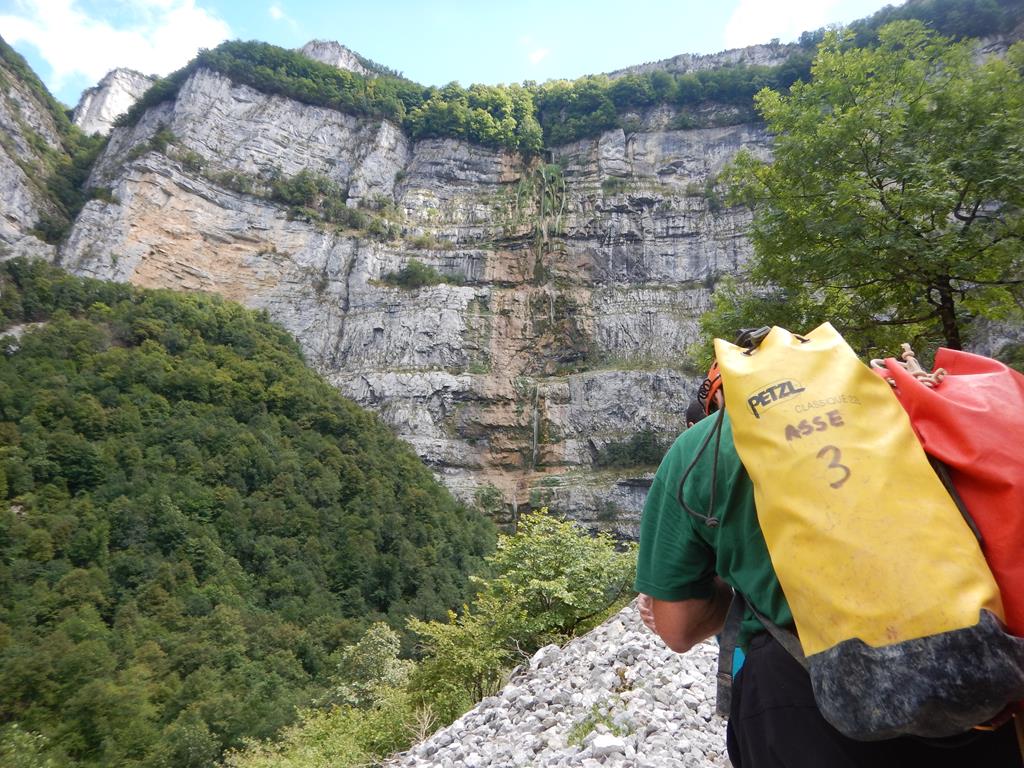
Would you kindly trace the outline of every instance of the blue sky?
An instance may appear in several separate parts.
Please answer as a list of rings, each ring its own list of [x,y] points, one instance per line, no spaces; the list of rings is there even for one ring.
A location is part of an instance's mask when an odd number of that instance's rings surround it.
[[[225,39],[260,40],[295,49],[311,39],[334,40],[425,85],[442,85],[451,81],[492,84],[577,77],[687,53],[709,53],[771,40],[793,41],[802,31],[865,17],[889,3],[876,0],[573,0],[332,0],[0,0],[0,35],[26,58],[51,90],[63,103],[74,106],[82,90],[96,83],[109,70],[120,66],[162,76],[184,65],[202,47],[213,47]]]

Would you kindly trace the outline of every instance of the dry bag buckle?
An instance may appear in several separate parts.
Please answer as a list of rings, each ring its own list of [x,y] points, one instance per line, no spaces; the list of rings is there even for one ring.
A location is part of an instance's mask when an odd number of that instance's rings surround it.
[[[735,342],[736,346],[745,347],[749,351],[756,349],[770,332],[772,327],[767,326],[763,326],[758,328],[752,328],[740,329],[737,335]]]

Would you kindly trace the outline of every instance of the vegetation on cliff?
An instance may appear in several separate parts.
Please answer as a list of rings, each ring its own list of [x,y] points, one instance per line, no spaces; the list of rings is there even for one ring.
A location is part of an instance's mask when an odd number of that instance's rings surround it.
[[[380,281],[384,284],[410,290],[446,283],[453,284],[461,284],[460,279],[445,274],[413,257],[402,268],[395,272],[390,272],[384,275]]]
[[[1006,57],[976,65],[970,43],[952,43],[916,22],[896,22],[880,29],[877,48],[860,48],[838,33],[829,33],[816,56],[812,82],[795,85],[788,95],[766,89],[755,100],[775,137],[771,164],[741,153],[731,171],[733,197],[755,211],[751,234],[756,253],[747,288],[718,292],[716,310],[705,322],[709,333],[731,335],[731,329],[772,323],[807,329],[830,318],[856,346],[870,353],[896,350],[903,340],[922,350],[939,344],[961,349],[971,320],[978,318],[1001,320],[1022,316],[1024,302],[1024,42],[1012,47]]]
[[[310,59],[297,52],[264,43],[232,41],[202,52],[185,67],[156,82],[116,124],[127,125],[135,123],[148,108],[175,97],[182,84],[197,70],[209,69],[266,93],[283,95],[306,103],[325,107],[360,116],[389,119],[403,126],[412,138],[445,137],[458,138],[488,146],[534,153],[541,148],[541,131],[534,116],[534,108],[529,90],[518,86],[473,86],[467,89],[453,84],[440,89],[424,87],[404,79],[390,76],[367,77]]]
[[[424,87],[377,66],[380,77],[367,77],[306,58],[297,52],[262,43],[233,41],[203,52],[182,69],[158,81],[119,122],[133,125],[149,107],[174,97],[187,78],[198,69],[209,68],[259,90],[361,116],[386,118],[400,124],[412,138],[452,138],[533,155],[542,148],[593,137],[613,128],[637,129],[637,113],[659,105],[669,105],[679,111],[673,127],[684,128],[722,121],[736,123],[756,118],[751,99],[764,87],[783,91],[799,80],[808,80],[813,50],[824,37],[824,29],[802,34],[798,48],[778,67],[730,65],[683,74],[659,70],[621,76],[591,75],[580,79],[493,86],[476,84],[466,88],[455,82],[440,88]],[[952,37],[977,37],[1008,32],[1024,19],[1024,8],[1011,0],[920,0],[895,8],[889,7],[851,26],[857,46],[876,46],[878,28],[892,20],[917,19]],[[701,114],[704,106],[727,107],[725,112]]]
[[[860,47],[874,46],[878,41],[880,28],[892,22],[918,20],[940,35],[954,39],[979,38],[1008,33],[1024,21],[1024,8],[1018,0],[908,0],[901,5],[888,5],[865,19],[855,21],[848,26],[854,37],[854,44]],[[820,43],[824,30],[814,33]]]
[[[56,243],[63,239],[81,208],[93,194],[83,188],[93,163],[107,141],[97,136],[87,136],[76,126],[71,123],[63,107],[49,92],[21,55],[0,38],[0,86],[6,88],[4,69],[13,74],[51,118],[59,140],[59,146],[51,146],[16,110],[12,116],[19,124],[20,131],[31,146],[34,161],[26,158],[12,146],[12,140],[4,133],[0,133],[0,143],[8,149],[8,154],[23,170],[29,183],[37,187],[44,209],[33,233],[48,243]]]
[[[376,418],[347,401],[303,364],[296,342],[261,316],[213,296],[137,290],[129,286],[74,278],[40,263],[15,260],[0,266],[0,327],[22,326],[19,337],[6,335],[0,360],[0,724],[0,755],[34,749],[57,766],[206,766],[246,739],[270,737],[294,718],[296,708],[326,696],[336,655],[376,618],[401,628],[408,615],[430,622],[466,598],[468,577],[493,545],[493,526],[455,502],[409,449]]]

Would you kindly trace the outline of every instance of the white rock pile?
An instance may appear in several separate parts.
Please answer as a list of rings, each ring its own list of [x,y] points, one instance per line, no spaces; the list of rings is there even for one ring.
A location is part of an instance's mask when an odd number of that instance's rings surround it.
[[[485,699],[455,722],[386,764],[390,768],[521,768],[656,766],[660,768],[723,768],[730,765],[725,753],[725,721],[715,714],[715,676],[718,649],[714,642],[703,643],[684,655],[675,654],[642,625],[634,603],[596,629],[561,648],[553,645],[540,649],[499,694]]]

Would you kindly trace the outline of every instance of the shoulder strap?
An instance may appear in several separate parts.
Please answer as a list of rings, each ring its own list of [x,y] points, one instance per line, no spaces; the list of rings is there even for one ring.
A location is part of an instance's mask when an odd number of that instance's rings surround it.
[[[747,603],[752,613],[772,636],[800,665],[806,669],[808,664],[798,637],[794,631],[779,626],[766,617],[751,604]]]
[[[730,712],[733,675],[733,663],[734,655],[738,642],[738,636],[744,613],[745,601],[742,595],[734,590],[732,599],[719,640],[719,650],[716,699],[716,713],[727,718]]]
[[[731,705],[733,676],[733,659],[745,610],[748,606],[757,619],[773,637],[802,667],[807,668],[807,662],[798,637],[793,631],[780,627],[765,616],[746,600],[740,592],[734,590],[733,596],[719,641],[719,651],[716,699],[716,713],[722,716],[728,717]]]

